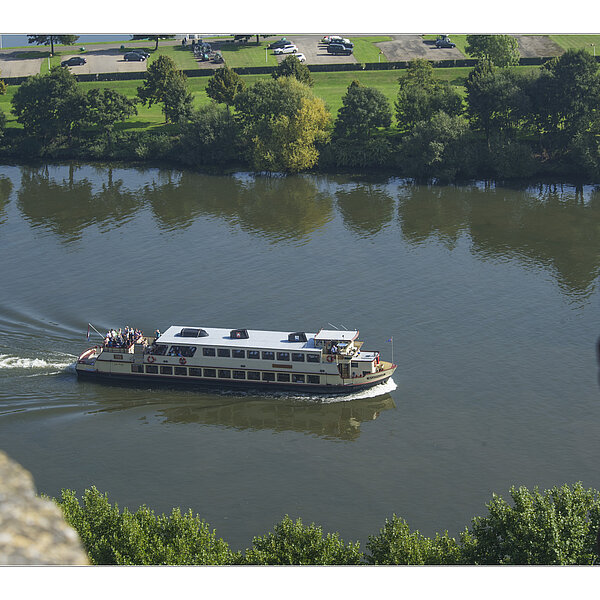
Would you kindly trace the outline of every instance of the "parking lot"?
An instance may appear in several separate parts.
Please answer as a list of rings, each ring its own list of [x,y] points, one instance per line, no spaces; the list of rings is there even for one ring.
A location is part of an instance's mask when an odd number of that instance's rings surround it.
[[[297,46],[299,52],[305,55],[306,59],[306,64],[314,64],[353,63],[357,62],[353,55],[332,55],[327,52],[327,45],[319,43],[323,36],[319,35],[293,35],[286,37],[289,41]],[[286,55],[279,55],[278,61],[285,59]],[[344,37],[348,37],[348,35],[339,34]]]

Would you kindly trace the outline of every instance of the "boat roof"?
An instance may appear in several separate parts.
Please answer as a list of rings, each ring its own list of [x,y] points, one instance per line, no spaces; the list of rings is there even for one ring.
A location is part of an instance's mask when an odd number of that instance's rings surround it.
[[[355,330],[326,330],[322,329],[314,336],[315,340],[324,341],[351,341],[355,340],[358,336],[359,331]]]
[[[209,335],[201,337],[183,337],[179,335],[182,329],[192,328],[190,326],[172,325],[155,341],[159,343],[178,345],[211,346],[223,346],[247,348],[286,350],[301,350],[312,349],[319,350],[314,344],[315,333],[305,333],[307,341],[288,341],[288,334],[297,332],[290,332],[255,330],[248,329],[248,338],[231,338],[230,333],[233,329],[220,328],[200,327]],[[197,325],[193,329],[201,329]]]

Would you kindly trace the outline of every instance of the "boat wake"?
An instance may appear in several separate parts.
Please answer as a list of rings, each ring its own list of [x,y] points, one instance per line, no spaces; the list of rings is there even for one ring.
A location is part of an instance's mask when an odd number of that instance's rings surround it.
[[[355,400],[374,398],[386,394],[390,393],[397,389],[397,385],[391,378],[388,381],[368,389],[345,395],[329,396],[331,397],[323,396],[315,396],[314,399],[319,399],[322,403],[345,402]]]
[[[31,369],[42,370],[57,370],[61,371],[70,368],[74,369],[76,356],[67,354],[62,354],[47,360],[39,358],[28,358],[4,354],[0,354],[0,370],[11,369],[16,369],[27,370]]]

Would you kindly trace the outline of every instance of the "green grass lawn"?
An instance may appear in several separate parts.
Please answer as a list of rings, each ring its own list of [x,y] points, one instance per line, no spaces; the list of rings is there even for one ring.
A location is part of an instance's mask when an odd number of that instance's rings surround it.
[[[350,41],[354,44],[353,53],[358,63],[368,63],[387,62],[385,55],[380,53],[379,47],[375,46],[375,43],[389,41],[393,39],[389,36],[381,36],[377,37],[372,36],[368,37],[352,37]]]
[[[566,51],[570,49],[584,49],[591,53],[595,50],[600,56],[600,35],[549,35],[550,39],[555,42]],[[595,48],[591,45],[594,44]]]
[[[268,66],[273,67],[278,65],[277,57],[273,54],[273,50],[269,50],[268,46],[272,41],[261,41],[258,45],[252,42],[247,44],[242,44],[230,42],[221,44],[219,49],[226,63],[230,68],[249,67],[263,67]]]

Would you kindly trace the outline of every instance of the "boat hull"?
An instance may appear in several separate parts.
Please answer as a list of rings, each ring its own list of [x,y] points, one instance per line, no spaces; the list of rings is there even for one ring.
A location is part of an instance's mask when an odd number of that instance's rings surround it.
[[[170,387],[180,387],[210,390],[252,390],[262,392],[269,391],[292,392],[311,395],[344,395],[351,394],[374,387],[388,381],[394,371],[372,381],[360,382],[343,385],[319,385],[287,384],[279,382],[269,382],[241,380],[217,380],[195,379],[164,375],[109,373],[92,370],[83,370],[77,369],[77,374],[80,379],[119,383],[125,383],[140,386],[149,384]]]

